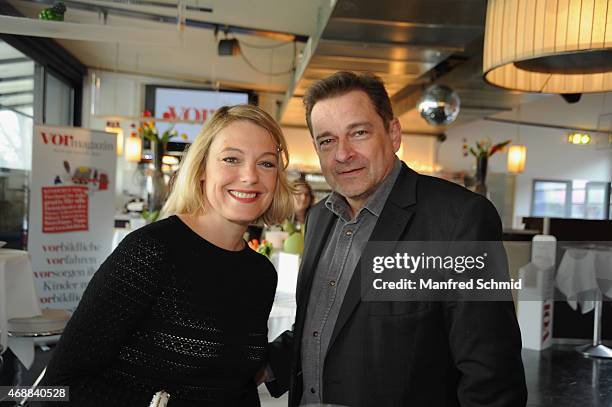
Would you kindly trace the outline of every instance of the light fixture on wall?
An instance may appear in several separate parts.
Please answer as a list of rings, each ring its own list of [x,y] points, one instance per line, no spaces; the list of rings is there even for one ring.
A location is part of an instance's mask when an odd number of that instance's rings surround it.
[[[484,79],[492,84],[504,88],[532,92],[567,94],[577,94],[593,92],[603,92],[612,90],[612,33],[609,28],[612,24],[612,0],[489,0],[487,9],[483,61]]]
[[[509,173],[516,174],[523,173],[525,166],[527,149],[525,145],[519,144],[514,144],[509,146],[508,152],[507,165],[507,169]]]
[[[162,163],[168,165],[172,166],[173,165],[178,165],[179,163],[179,158],[175,156],[171,155],[163,155],[162,158]]]
[[[140,162],[142,157],[142,138],[138,136],[133,131],[130,136],[126,139],[125,146],[125,157],[127,161],[132,162]]]
[[[592,137],[588,134],[586,133],[575,132],[568,134],[567,139],[570,144],[579,145],[586,145],[591,143]]]
[[[107,121],[105,131],[111,133],[115,133],[117,138],[117,146],[116,148],[117,156],[121,156],[123,154],[124,140],[124,134],[119,122],[115,122]]]
[[[516,130],[516,144],[511,144],[508,149],[507,162],[507,169],[508,173],[515,174],[519,174],[523,172],[525,167],[527,149],[526,145],[520,144],[521,138],[520,130],[521,112],[521,106],[519,105],[517,109],[516,120],[517,125]]]

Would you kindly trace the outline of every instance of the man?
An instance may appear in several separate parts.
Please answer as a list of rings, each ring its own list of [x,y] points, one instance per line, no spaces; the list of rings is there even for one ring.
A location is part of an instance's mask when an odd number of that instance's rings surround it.
[[[501,224],[496,210],[487,199],[447,181],[417,174],[395,157],[401,141],[401,129],[381,79],[374,76],[339,72],[312,85],[304,97],[307,121],[325,178],[333,190],[331,195],[311,209],[306,223],[305,248],[296,293],[297,313],[293,332],[286,332],[270,344],[269,357],[274,379],[266,383],[272,395],[278,397],[289,389],[289,406],[322,403],[331,403],[348,406],[476,406],[517,407],[526,405],[526,387],[520,352],[521,340],[512,302],[402,302],[362,301],[359,257],[368,241],[501,241]]]

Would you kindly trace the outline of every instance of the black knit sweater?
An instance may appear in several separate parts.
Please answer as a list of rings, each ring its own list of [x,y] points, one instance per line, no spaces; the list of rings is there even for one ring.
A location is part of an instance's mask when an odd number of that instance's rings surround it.
[[[171,394],[169,406],[259,406],[254,376],[265,363],[267,340],[267,321],[275,293],[277,278],[274,268],[266,258],[247,247],[240,251],[228,251],[209,243],[194,232],[177,217],[173,216],[137,230],[126,237],[95,274],[88,286],[55,351],[44,379],[46,385],[70,385],[70,402],[57,405],[147,407],[154,393],[162,389]]]

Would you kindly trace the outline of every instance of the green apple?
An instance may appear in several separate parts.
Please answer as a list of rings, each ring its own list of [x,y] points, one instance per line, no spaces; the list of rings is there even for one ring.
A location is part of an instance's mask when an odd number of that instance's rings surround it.
[[[304,246],[304,241],[303,237],[301,233],[293,233],[284,241],[283,250],[285,252],[293,254],[302,254]]]
[[[292,222],[288,219],[286,219],[282,225],[282,230],[290,235],[294,233],[295,233],[295,228]]]

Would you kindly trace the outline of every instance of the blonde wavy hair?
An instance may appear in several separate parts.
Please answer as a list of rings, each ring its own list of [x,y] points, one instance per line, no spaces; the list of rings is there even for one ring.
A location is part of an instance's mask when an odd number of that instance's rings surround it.
[[[275,120],[267,113],[257,106],[244,104],[229,107],[225,106],[218,109],[213,116],[204,126],[188,150],[175,177],[170,193],[161,213],[161,219],[176,214],[198,215],[204,213],[206,200],[204,184],[201,180],[206,164],[211,145],[217,134],[232,123],[240,121],[248,121],[266,130],[273,138],[277,146],[278,155],[277,176],[277,181],[271,205],[261,217],[254,222],[268,225],[282,223],[293,211],[292,189],[286,177],[286,170],[289,160],[287,145],[281,130]]]

